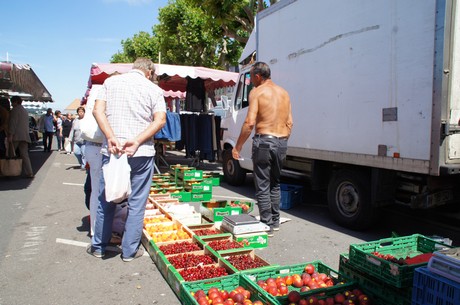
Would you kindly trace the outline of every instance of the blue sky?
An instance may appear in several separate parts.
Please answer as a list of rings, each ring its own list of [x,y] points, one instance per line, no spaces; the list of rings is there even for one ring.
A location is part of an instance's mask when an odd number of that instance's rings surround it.
[[[113,54],[122,49],[120,41],[129,38],[141,31],[151,33],[152,26],[157,23],[158,9],[167,5],[168,0],[9,0],[2,2],[1,10],[0,45],[0,61],[8,60],[18,64],[29,64],[51,94],[55,103],[50,105],[54,110],[58,109],[62,110],[76,98],[81,98],[86,90],[91,64],[109,62]]]

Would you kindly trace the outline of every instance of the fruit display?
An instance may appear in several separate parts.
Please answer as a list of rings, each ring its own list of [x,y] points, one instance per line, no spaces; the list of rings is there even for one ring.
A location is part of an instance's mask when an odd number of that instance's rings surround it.
[[[250,213],[248,212],[252,211],[252,202],[240,201],[231,201],[227,202],[227,205],[231,207],[238,207],[242,208],[243,213]]]
[[[205,254],[190,254],[186,253],[184,254],[180,254],[168,257],[167,258],[170,263],[177,269],[180,269],[193,267],[201,264],[202,265],[207,265],[214,264],[215,262],[213,258],[209,255]]]
[[[159,216],[153,215],[155,216],[148,216],[144,217],[144,222],[143,220],[144,225],[144,229],[148,224],[156,224],[164,222],[171,222],[171,219],[165,216]]]
[[[199,265],[197,267],[189,268],[178,270],[179,273],[185,281],[194,281],[220,277],[228,275],[227,270],[223,267],[216,265],[207,265],[203,266]]]
[[[198,230],[193,230],[194,233],[199,236],[204,236],[220,234],[223,232],[218,229],[196,229]]]
[[[182,229],[180,229],[173,231],[169,231],[149,234],[152,239],[155,243],[166,242],[178,240],[190,239],[191,237],[188,232],[187,232]]]
[[[251,257],[251,255],[247,254],[243,254],[241,255],[232,255],[224,258],[229,262],[229,263],[237,269],[240,270],[244,270],[257,268],[262,267],[267,265],[265,261],[256,256],[255,257]]]
[[[182,253],[191,252],[201,250],[200,246],[196,243],[187,241],[183,241],[183,242],[172,243],[159,246],[159,248],[164,254],[165,255],[170,255]]]
[[[181,227],[178,224],[171,222],[168,223],[151,225],[147,225],[145,228],[145,229],[152,237],[152,233],[155,233],[164,232],[177,230]]]
[[[216,240],[208,242],[208,246],[212,248],[213,250],[218,251],[227,250],[232,249],[243,248],[243,244],[235,241],[229,240]]]
[[[191,293],[192,295],[199,305],[234,305],[238,304],[251,305],[265,305],[262,301],[258,300],[252,296],[250,291],[241,286],[239,286],[234,289],[230,291],[223,289],[219,289],[216,287],[210,287],[207,293],[201,289]]]
[[[326,265],[319,261],[314,261],[309,263],[275,267],[270,269],[266,269],[252,272],[249,270],[243,275],[248,277],[251,281],[262,289],[273,299],[278,303],[283,304],[290,304],[288,296],[291,292],[296,291],[290,296],[299,294],[301,298],[305,299],[310,296],[320,294],[326,294],[337,293],[351,288],[354,283],[341,275]]]
[[[428,262],[433,255],[433,253],[424,253],[411,257],[409,256],[397,258],[394,256],[390,254],[382,254],[376,251],[371,253],[373,255],[377,257],[402,266],[403,265],[410,265],[415,264],[428,263]]]
[[[300,293],[296,291],[291,291],[287,296],[288,303],[281,303],[288,305],[368,305],[372,304],[369,297],[365,294],[359,289],[356,288],[352,290],[347,290],[330,295],[313,295],[305,297],[302,297]]]

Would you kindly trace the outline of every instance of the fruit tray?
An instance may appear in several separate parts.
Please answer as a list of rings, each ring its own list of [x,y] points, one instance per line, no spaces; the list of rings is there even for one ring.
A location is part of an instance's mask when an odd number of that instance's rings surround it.
[[[413,257],[422,254],[453,247],[436,241],[419,234],[402,237],[388,238],[360,244],[351,244],[349,250],[349,260],[351,265],[357,269],[374,277],[386,283],[394,286],[398,288],[408,287],[412,286],[414,270],[419,267],[427,265],[427,262],[418,264],[402,265],[384,259],[376,256],[372,253],[377,252],[384,255],[387,254],[391,255],[397,259],[409,257]]]
[[[454,305],[459,304],[460,296],[460,284],[442,276],[432,273],[425,267],[420,267],[415,270],[414,275],[412,302],[413,305]]]
[[[310,296],[326,293],[330,295],[349,289],[354,285],[353,281],[328,266],[320,261],[313,261],[306,263],[273,267],[259,272],[243,271],[240,273],[255,285],[259,291],[267,293],[268,298],[271,299],[273,304],[288,304],[288,294],[292,291],[299,292],[302,298],[306,298]],[[324,274],[323,278],[327,276],[326,286],[317,287],[310,290],[302,291],[301,286],[308,286],[308,276],[305,276],[306,285],[301,274],[306,273],[310,274],[310,278],[314,271],[319,274]],[[274,286],[269,282],[284,281],[285,287],[277,289],[269,288]]]
[[[208,183],[214,186],[218,186],[220,185],[221,177],[222,174],[218,172],[205,172],[207,171],[203,172],[203,182]]]
[[[206,276],[205,280],[211,280],[224,276],[230,275],[235,273],[229,266],[220,261],[218,263],[210,265],[199,265],[195,267],[184,269],[177,269],[170,265],[169,266],[166,279],[168,283],[177,296],[181,295],[180,294],[181,286],[186,282],[194,282],[193,278],[199,280],[202,275]],[[187,272],[188,278],[184,278],[180,273]],[[212,272],[209,272],[209,268],[213,270]],[[217,273],[216,270],[220,270]]]
[[[242,213],[247,214],[251,213],[252,212],[254,207],[254,203],[251,201],[233,200],[231,200],[227,202],[227,206],[234,207],[241,207],[242,209]]]
[[[167,199],[171,199],[171,195],[168,193],[163,193],[157,194],[151,193],[149,196],[148,201],[149,203],[153,203],[154,200]]]
[[[243,213],[242,208],[238,206],[238,207],[227,206],[227,200],[210,200],[208,201],[204,201],[200,206],[200,211],[202,215],[208,219],[213,222],[221,222],[224,216],[233,215],[238,215]]]
[[[188,228],[195,234],[199,236],[212,236],[217,235],[219,236],[224,233],[213,223],[209,223],[205,224],[189,225],[188,224]]]
[[[265,260],[257,255],[256,255],[254,250],[245,248],[246,249],[239,249],[223,251],[218,252],[221,260],[222,260],[231,267],[234,271],[236,273],[241,271],[256,272],[262,271],[268,268],[272,268],[273,266]]]
[[[195,293],[201,290],[204,294],[208,296],[215,291],[215,287],[220,292],[224,291],[228,296],[233,291],[237,289],[241,291],[240,287],[250,292],[250,296],[249,299],[255,304],[271,304],[271,301],[267,298],[266,294],[259,291],[251,282],[239,275],[235,274],[210,280],[197,281],[193,282],[186,282],[182,284],[179,297],[183,305],[199,305],[204,303],[199,303],[195,297]],[[225,298],[225,294],[220,296]],[[261,301],[261,303],[256,303],[256,301]]]
[[[412,287],[402,288],[396,288],[393,286],[386,284],[355,268],[350,264],[348,254],[341,254],[339,261],[339,272],[357,283],[359,287],[368,293],[376,304],[411,305]]]
[[[241,248],[241,249],[244,247],[242,243],[239,243],[234,240],[232,235],[229,233],[224,233],[219,235],[201,236],[194,236],[198,242],[202,244],[206,247],[208,247],[212,250],[216,252],[224,251],[229,250]],[[209,245],[211,242],[211,246]],[[213,244],[217,244],[213,246]]]
[[[193,193],[207,193],[212,192],[212,184],[207,183],[203,182],[187,182],[185,183],[184,184],[184,189]]]

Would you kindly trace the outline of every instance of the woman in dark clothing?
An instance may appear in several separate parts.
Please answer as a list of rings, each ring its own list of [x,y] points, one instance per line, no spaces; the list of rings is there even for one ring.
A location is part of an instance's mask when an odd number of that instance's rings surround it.
[[[62,116],[62,134],[64,145],[64,150],[66,150],[65,145],[69,140],[68,140],[70,133],[72,125],[72,118],[70,113],[68,113],[64,116]],[[70,150],[66,152],[69,154],[72,151]]]

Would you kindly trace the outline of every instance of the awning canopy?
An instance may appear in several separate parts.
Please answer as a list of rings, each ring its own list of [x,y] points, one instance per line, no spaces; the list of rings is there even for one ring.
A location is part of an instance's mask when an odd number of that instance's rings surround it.
[[[202,67],[183,66],[162,64],[155,64],[155,73],[158,77],[158,84],[164,91],[184,92],[186,91],[188,78],[197,79],[195,78],[200,78],[204,80],[206,90],[208,91],[216,89],[235,85],[239,73],[230,72]],[[107,77],[114,72],[125,73],[132,69],[132,64],[98,64],[94,63],[91,68],[89,88],[93,84],[102,84]]]
[[[0,91],[12,95],[18,95],[27,97],[30,100],[44,102],[53,102],[51,95],[30,66],[26,64],[24,65],[15,64],[8,62],[0,62]]]

